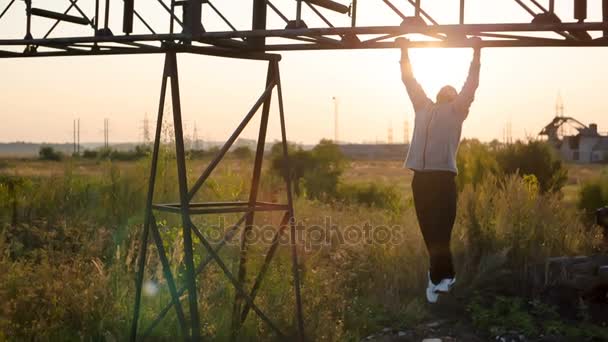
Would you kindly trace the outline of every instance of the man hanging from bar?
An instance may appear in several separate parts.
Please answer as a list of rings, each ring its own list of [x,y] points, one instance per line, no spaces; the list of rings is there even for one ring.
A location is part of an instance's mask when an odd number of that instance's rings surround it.
[[[429,99],[414,77],[408,54],[409,41],[404,38],[399,38],[395,41],[402,51],[401,63],[402,79],[415,111],[415,126],[405,166],[414,171],[412,186],[415,208],[420,227],[430,258],[429,278],[426,292],[427,302],[436,303],[440,294],[449,292],[456,281],[450,248],[451,235],[456,214],[457,194],[455,179],[457,174],[456,155],[460,141],[463,122],[467,117],[479,83],[481,38],[473,37],[474,54],[467,79],[459,94],[453,86],[444,86],[437,95],[435,103]]]

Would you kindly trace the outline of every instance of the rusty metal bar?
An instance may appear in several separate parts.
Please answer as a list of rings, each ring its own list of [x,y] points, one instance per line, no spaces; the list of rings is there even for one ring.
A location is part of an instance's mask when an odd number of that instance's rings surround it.
[[[263,104],[258,137],[249,197],[249,204],[248,208],[253,209],[257,200],[263,162],[269,115],[272,96],[272,91],[265,99]],[[251,210],[248,214],[246,219],[245,226],[241,235],[241,241],[238,272],[238,283],[241,287],[246,283],[247,275],[247,262],[249,246],[249,233],[253,228],[255,215],[255,211]],[[235,334],[241,327],[240,313],[243,297],[239,294],[235,294],[233,307],[232,328],[232,333]],[[275,71],[272,67],[272,62],[268,62],[268,67],[266,83],[266,87],[274,87],[276,83]]]
[[[154,216],[151,217],[151,230],[162,266],[165,279],[171,295],[173,305],[175,309],[182,335],[186,339],[188,339],[188,328],[183,309],[180,300],[180,296],[177,292],[175,283],[169,262],[167,258],[162,239]]]
[[[215,158],[211,162],[192,187],[188,195],[188,199],[192,200],[196,193],[200,188],[222,159],[232,145],[263,103],[264,103],[274,87],[274,84],[270,84],[266,89],[262,95],[258,99],[254,105],[231,136],[222,147]]]
[[[395,6],[389,1],[391,0],[383,0],[384,3],[394,12],[402,18],[400,19],[406,19],[406,15],[405,15]]]
[[[289,21],[289,20],[273,3],[268,0],[267,1],[267,3],[270,8],[286,23],[290,22]]]
[[[533,16],[537,15],[536,14],[534,11],[520,0],[516,0],[514,1],[518,4],[525,10],[530,14]]]
[[[305,1],[329,10],[337,12],[343,14],[345,14],[349,12],[349,7],[339,3],[332,0],[303,0]]]
[[[602,0],[602,13],[603,23],[608,24],[608,0]],[[604,38],[608,38],[608,27],[603,30],[603,36]]]
[[[237,31],[237,30],[225,16],[214,6],[210,0],[207,0],[207,3],[212,9],[233,31]]]
[[[194,267],[193,245],[191,233],[192,231],[192,223],[189,216],[189,206],[187,176],[181,112],[181,107],[179,85],[179,80],[176,55],[174,51],[166,54],[169,65],[169,73],[171,81],[171,87],[175,137],[176,159],[178,178],[183,235],[184,261],[186,268],[186,280],[188,292],[191,334],[192,341],[199,341],[201,337],[200,324],[200,319],[198,309],[196,279]]]
[[[285,118],[282,88],[279,65],[279,60],[272,63],[276,71],[275,74],[277,85],[277,92],[281,131],[283,157],[286,162],[284,164],[284,177],[286,185],[287,198],[288,202],[288,212],[289,218],[288,222],[290,226],[290,239],[292,262],[292,267],[294,291],[296,306],[295,311],[298,328],[298,336],[300,342],[304,342],[305,336],[303,313],[300,288],[301,284],[299,269],[296,240],[295,221],[295,212],[293,200],[292,184],[291,173],[288,150],[288,144],[286,132]]]
[[[459,15],[459,22],[460,24],[464,24],[465,18],[465,0],[460,0]]]
[[[0,14],[0,20],[4,15],[8,10],[9,10],[16,0],[11,0],[5,8]]]
[[[164,65],[161,87],[154,143],[152,155],[151,165],[149,178],[143,229],[140,243],[140,247],[138,261],[138,268],[136,278],[136,290],[135,297],[134,314],[131,327],[130,341],[135,342],[137,338],[137,333],[140,309],[141,301],[141,294],[143,283],[149,231],[152,217],[152,208],[154,195],[156,175],[157,171],[161,137],[162,130],[163,114],[166,95],[167,82],[169,75],[169,70],[168,59],[166,59]]]
[[[602,31],[608,29],[608,23],[598,22],[587,22],[583,23],[570,23],[548,24],[515,23],[495,24],[436,25],[403,27],[399,26],[384,26],[362,27],[309,28],[305,29],[241,31],[207,32],[193,38],[194,40],[211,39],[220,39],[262,37],[276,37],[289,38],[303,36],[341,35],[348,34],[354,35],[407,34],[417,33],[421,34],[454,33],[473,35],[483,32],[530,32],[579,30],[592,31]],[[187,39],[188,36],[181,34],[163,34],[151,35],[142,35],[119,36],[105,37],[74,37],[39,39],[6,39],[0,40],[0,46],[13,45],[41,45],[104,42],[113,42],[117,43],[124,42],[149,41],[171,41]],[[360,48],[355,45],[349,48]]]
[[[269,266],[279,245],[280,238],[284,230],[289,223],[290,217],[289,212],[286,212],[283,217],[280,224],[278,229],[275,233],[271,242],[271,245],[267,252],[263,263],[257,276],[256,277],[249,295],[254,302],[258,291],[265,276]],[[250,305],[245,304],[240,316],[240,324],[243,324],[247,317],[250,310]]]
[[[215,249],[215,253],[219,253],[224,246],[232,239],[237,232],[239,228],[245,220],[246,216],[247,215],[243,215],[235,224],[230,227],[224,235],[222,239]],[[149,336],[152,331],[160,322],[167,314],[174,304],[173,302],[170,302],[162,309],[157,317],[148,327],[143,334],[143,337]],[[203,272],[206,267],[213,259],[211,256],[207,256],[199,265],[196,270],[197,275]],[[187,289],[186,287],[181,287],[177,292],[179,298],[184,294]]]
[[[329,26],[330,27],[335,27],[320,11],[315,8],[313,4],[308,0],[304,0],[304,1],[311,10],[320,18],[325,22],[325,24]]]
[[[285,340],[285,335],[268,317],[251,299],[247,293],[240,287],[237,279],[230,271],[226,265],[223,261],[215,251],[210,243],[203,237],[201,237],[201,242],[207,251],[210,256],[217,264],[234,287],[237,294],[241,296],[246,303],[251,306],[254,311],[273,331],[279,335],[280,340]],[[190,221],[190,225],[195,228],[195,225]]]
[[[154,30],[145,20],[135,9],[133,12],[136,17],[141,21],[152,34],[156,34],[156,32]]]
[[[356,26],[357,12],[357,0],[352,0],[351,7],[351,26],[354,27]]]
[[[124,0],[123,11],[123,32],[128,35],[132,33],[133,29],[134,11],[134,0]]]

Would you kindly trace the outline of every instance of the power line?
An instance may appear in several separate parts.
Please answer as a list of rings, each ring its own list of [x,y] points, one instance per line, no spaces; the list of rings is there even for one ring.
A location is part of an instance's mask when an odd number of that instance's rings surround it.
[[[146,145],[150,143],[151,141],[151,139],[149,127],[149,122],[148,115],[146,112],[143,121],[142,130],[142,134],[143,144]]]
[[[108,118],[104,118],[104,148],[108,149],[109,147],[109,120]]]
[[[338,97],[334,96],[333,95],[332,99],[334,103],[334,141],[337,145],[339,142],[339,102]]]
[[[79,155],[80,153],[80,119],[79,118],[73,120],[73,154],[75,155]]]
[[[408,145],[410,143],[409,132],[409,123],[407,119],[404,122],[404,144]]]

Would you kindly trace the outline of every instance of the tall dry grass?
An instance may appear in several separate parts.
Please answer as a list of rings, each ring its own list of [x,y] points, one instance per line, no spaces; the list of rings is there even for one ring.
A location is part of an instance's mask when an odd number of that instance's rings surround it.
[[[78,174],[76,165],[66,162],[64,173],[42,178],[31,178],[19,191],[19,223],[15,228],[9,224],[11,215],[5,187],[0,187],[0,214],[3,229],[0,247],[0,299],[2,311],[0,326],[5,338],[16,340],[42,339],[85,340],[111,336],[118,340],[126,339],[132,312],[135,267],[148,173],[145,160],[133,167],[121,168],[109,162],[102,165],[102,173],[94,176]],[[303,227],[303,237],[298,246],[301,258],[302,288],[307,335],[313,340],[326,341],[355,340],[388,325],[409,325],[425,318],[429,314],[422,299],[426,282],[427,256],[417,224],[410,194],[406,192],[402,212],[380,210],[358,205],[330,204],[299,198],[296,202],[296,215]],[[563,204],[557,194],[541,194],[533,179],[513,176],[503,181],[488,177],[474,188],[466,186],[460,195],[458,216],[453,241],[460,287],[465,291],[503,284],[506,278],[517,292],[525,277],[526,268],[548,256],[592,253],[597,232],[585,227],[577,210]],[[198,277],[203,335],[219,340],[228,340],[233,290],[219,268],[212,265]],[[291,268],[288,245],[279,248],[256,302],[290,333],[295,332]],[[203,188],[197,199],[210,201],[246,199],[250,169],[237,160],[219,169],[214,179]],[[170,299],[155,247],[151,247],[146,262],[146,279],[151,288],[145,296],[142,317],[144,327]],[[158,215],[161,232],[179,287],[184,284],[179,217]],[[170,157],[162,157],[156,192],[157,202],[177,199],[176,176]],[[261,320],[250,314],[240,335],[243,341],[275,338]],[[363,232],[367,222],[373,230],[390,232],[391,239],[361,237],[342,242],[340,237],[357,227]],[[281,181],[269,176],[262,186],[262,199],[283,200]],[[175,315],[172,311],[153,333],[159,337],[180,334]],[[252,246],[249,285],[262,262],[267,245],[262,243]],[[234,273],[238,267],[238,241],[225,247],[221,253]],[[195,223],[208,236],[218,230],[218,219],[196,218]],[[258,216],[257,223],[278,223],[280,216],[269,214]],[[321,240],[317,234],[329,225],[334,235]],[[196,263],[205,258],[206,252],[196,243]],[[191,183],[199,170],[189,168]],[[225,216],[226,223],[234,222],[237,216]]]

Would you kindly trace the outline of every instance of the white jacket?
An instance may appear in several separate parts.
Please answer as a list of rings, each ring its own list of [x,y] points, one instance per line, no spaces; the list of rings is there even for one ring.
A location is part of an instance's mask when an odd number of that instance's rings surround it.
[[[471,64],[468,77],[461,91],[453,101],[445,104],[436,104],[427,97],[422,88],[415,79],[408,59],[402,60],[402,76],[406,89],[414,107],[415,115],[415,123],[413,135],[406,160],[405,166],[415,171],[449,171],[457,173],[456,156],[461,136],[462,124],[468,115],[470,107],[474,99],[474,95],[479,83],[480,62],[478,53]]]

